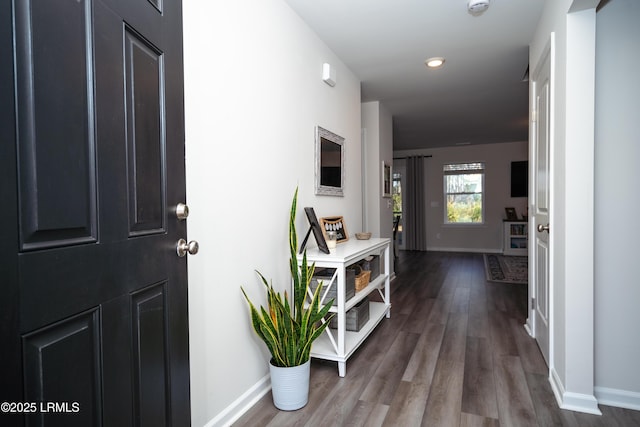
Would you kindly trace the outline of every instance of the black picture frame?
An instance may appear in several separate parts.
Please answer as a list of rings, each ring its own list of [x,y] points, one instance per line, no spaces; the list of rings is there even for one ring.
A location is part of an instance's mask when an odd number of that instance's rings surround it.
[[[302,254],[306,246],[307,241],[312,231],[315,239],[319,250],[327,254],[331,253],[330,252],[323,234],[323,232],[316,215],[314,209],[311,207],[305,207],[304,210],[310,225],[309,231],[307,233],[301,245],[299,253]]]
[[[505,207],[505,211],[507,219],[508,220],[518,220],[516,209],[512,207]]]

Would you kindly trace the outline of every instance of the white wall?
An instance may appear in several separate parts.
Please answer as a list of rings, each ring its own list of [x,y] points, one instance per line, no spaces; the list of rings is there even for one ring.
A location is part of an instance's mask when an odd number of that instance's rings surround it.
[[[528,141],[520,142],[441,148],[425,150],[395,151],[393,156],[401,158],[410,155],[429,155],[433,157],[425,159],[425,179],[427,227],[427,249],[435,251],[502,252],[502,237],[503,219],[506,218],[504,207],[515,207],[519,217],[527,211],[527,198],[510,198],[510,169],[512,161],[528,160]],[[481,225],[444,225],[443,165],[449,163],[462,163],[465,162],[485,162],[485,223]],[[395,160],[396,168],[404,170],[404,160]]]
[[[268,387],[268,353],[251,329],[247,307],[240,291],[241,284],[256,302],[264,303],[262,287],[253,270],[258,269],[280,289],[289,287],[287,226],[289,208],[295,188],[299,186],[297,227],[300,241],[308,227],[301,207],[313,206],[318,216],[343,215],[349,230],[361,229],[361,204],[360,83],[346,67],[282,0],[257,0],[218,2],[190,0],[184,3],[184,33],[187,190],[191,214],[188,221],[189,238],[200,241],[200,253],[189,258],[190,350],[192,422],[194,426],[221,424]],[[344,197],[314,196],[314,128],[317,124],[345,138],[346,177]],[[332,88],[320,80],[324,61],[336,68],[337,85]]]
[[[640,3],[636,0],[616,0],[608,3],[597,14],[595,169],[595,305],[596,309],[595,340],[596,344],[595,363],[596,397],[602,403],[640,410],[640,342],[636,329],[640,322],[640,311],[637,306],[640,301],[640,282],[637,269],[640,228],[634,224],[640,208],[638,185],[640,181],[640,140],[637,129],[637,122],[640,115],[640,86],[637,77],[640,66]]]
[[[351,231],[361,228],[360,136],[360,93],[357,79],[281,0],[253,0],[223,3],[192,0],[184,3],[187,188],[191,215],[189,219],[189,238],[200,240],[201,253],[189,259],[190,299],[192,425],[200,425],[223,419],[235,404],[245,403],[254,386],[261,387],[267,371],[268,354],[250,329],[246,307],[238,287],[244,284],[255,299],[261,299],[261,290],[252,270],[256,267],[282,287],[288,283],[286,229],[289,204],[295,187],[300,186],[299,206],[314,206],[319,216],[343,214]],[[572,187],[577,181],[568,182],[564,168],[580,145],[571,146],[572,154],[565,147],[567,12],[572,0],[547,0],[539,28],[531,45],[532,69],[553,30],[558,38],[558,59],[553,70],[559,82],[552,95],[556,101],[555,124],[554,172],[556,176],[554,228],[560,232],[584,207],[578,202],[564,202],[566,194],[582,189]],[[597,383],[600,387],[637,392],[638,378],[627,374],[638,370],[630,361],[638,360],[637,346],[625,351],[602,352],[602,346],[611,345],[618,350],[638,322],[638,315],[619,302],[638,301],[637,288],[626,287],[626,298],[612,292],[602,299],[603,287],[597,286]],[[604,220],[611,226],[614,215],[609,205],[605,210],[599,200],[612,190],[612,175],[601,175],[600,171],[613,170],[612,162],[637,160],[638,144],[608,138],[611,123],[598,122],[596,210],[596,282],[620,287],[637,276],[633,271],[613,267],[634,264],[622,251],[613,265],[606,249],[626,248],[626,254],[637,254],[632,239],[614,242],[602,227]],[[346,138],[347,172],[345,198],[313,196],[313,128],[318,124]],[[572,273],[590,263],[581,252],[564,267],[569,252],[580,246],[580,230],[573,226],[569,233],[559,235],[555,242],[554,275],[558,312],[570,303],[581,283],[566,289],[565,283],[572,280]],[[581,365],[577,371],[565,372],[585,346],[580,344],[567,353],[565,336],[585,318],[559,315],[554,324],[556,355],[553,364],[572,392],[572,379],[590,376]],[[321,63],[330,62],[337,70],[338,84],[333,89],[321,81]],[[605,141],[628,153],[617,158],[601,144]],[[636,201],[615,212],[615,219],[638,208]],[[298,233],[306,232],[306,221],[299,212]],[[611,334],[611,327],[620,328],[621,334]],[[625,112],[636,111],[631,101]],[[574,1],[583,5],[597,0]],[[611,157],[601,157],[600,149]],[[495,241],[490,237],[482,246]]]
[[[365,228],[372,232],[374,236],[392,238],[393,208],[390,198],[382,198],[382,162],[392,166],[393,131],[392,126],[392,117],[384,105],[378,101],[362,103],[362,123],[365,155],[366,159],[365,164],[365,210],[364,214],[366,219]]]

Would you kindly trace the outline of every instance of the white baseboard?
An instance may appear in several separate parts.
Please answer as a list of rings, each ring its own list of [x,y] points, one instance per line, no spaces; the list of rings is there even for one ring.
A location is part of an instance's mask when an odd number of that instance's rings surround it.
[[[640,393],[623,390],[595,386],[595,395],[599,403],[604,405],[623,408],[640,411]]]
[[[553,392],[557,402],[560,407],[562,403],[562,396],[564,392],[564,387],[557,374],[554,368],[550,368],[549,377],[549,381]]]
[[[523,326],[525,330],[531,338],[535,339],[535,337],[532,325],[530,322],[530,318],[527,318],[527,320],[525,324]]]
[[[204,425],[207,427],[227,427],[239,419],[243,415],[266,394],[271,390],[270,375],[268,374],[243,394],[214,418]]]
[[[583,394],[579,393],[567,392],[564,387],[555,369],[551,368],[549,380],[554,394],[560,408],[573,411],[597,415],[602,415],[602,414],[598,407],[598,402],[594,395]]]
[[[452,252],[473,253],[502,253],[502,249],[488,248],[464,248],[442,247],[437,247],[427,247],[427,251],[442,252]]]
[[[567,392],[564,393],[563,403],[559,406],[563,409],[597,415],[603,415],[598,407],[598,402],[595,396],[591,395]]]

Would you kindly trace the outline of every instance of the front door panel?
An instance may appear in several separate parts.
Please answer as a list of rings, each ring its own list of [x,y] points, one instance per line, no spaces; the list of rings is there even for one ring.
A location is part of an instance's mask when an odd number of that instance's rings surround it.
[[[176,256],[176,241],[186,237],[186,224],[176,218],[173,207],[185,199],[181,1],[151,2],[147,0],[16,0],[0,5],[0,53],[5,60],[0,66],[0,118],[10,129],[2,131],[3,145],[0,167],[9,175],[2,186],[7,201],[15,201],[14,208],[0,213],[3,226],[17,229],[18,233],[2,233],[3,254],[0,270],[4,275],[0,308],[3,317],[0,338],[5,346],[0,363],[1,401],[67,402],[71,406],[25,414],[0,414],[0,425],[118,425],[189,425],[188,325],[186,259]]]
[[[92,82],[93,66],[91,43],[91,5],[87,2],[45,2],[17,1],[15,5],[16,75],[18,138],[16,142],[18,147],[19,175],[21,250],[25,251],[91,242],[97,241],[96,143],[94,124],[95,117]],[[66,22],[68,25],[52,25],[51,22]]]

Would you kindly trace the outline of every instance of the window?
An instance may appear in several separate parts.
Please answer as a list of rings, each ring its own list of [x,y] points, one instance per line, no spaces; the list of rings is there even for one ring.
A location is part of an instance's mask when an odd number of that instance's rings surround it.
[[[393,208],[394,228],[395,238],[396,236],[398,245],[402,245],[402,194],[401,187],[402,177],[400,173],[394,171],[392,179],[392,194]],[[395,225],[398,220],[397,226]]]
[[[484,187],[484,163],[460,163],[456,164],[445,164],[443,168],[444,182],[444,198],[446,202],[445,223],[452,224],[470,224],[483,223],[484,217],[483,189]]]

